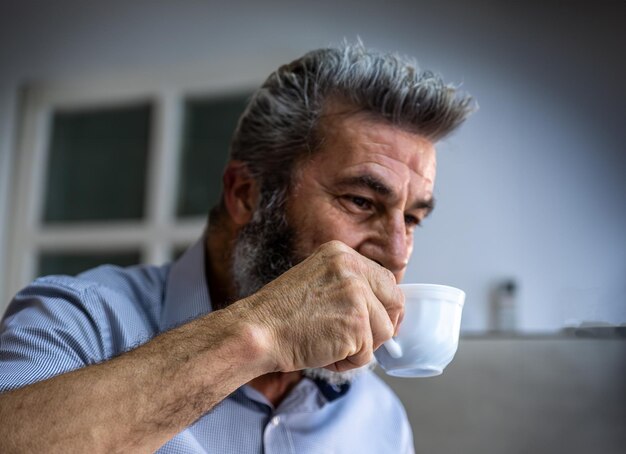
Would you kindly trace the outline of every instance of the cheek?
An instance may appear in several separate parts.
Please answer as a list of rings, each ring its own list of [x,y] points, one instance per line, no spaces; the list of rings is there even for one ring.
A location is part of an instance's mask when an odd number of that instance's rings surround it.
[[[293,224],[296,232],[296,244],[298,252],[309,255],[320,246],[325,243],[334,240],[338,240],[343,242],[349,246],[356,249],[359,243],[359,236],[357,231],[346,222],[342,221],[336,213],[326,212],[316,216],[308,216],[304,219],[297,221]]]
[[[302,257],[308,256],[323,244],[332,240],[340,240],[355,250],[367,235],[363,230],[363,226],[355,223],[337,204],[334,199],[321,190],[315,193],[304,191],[305,187],[316,188],[312,182],[309,186],[300,186],[300,191],[291,199],[299,202],[287,206],[287,218],[295,233],[295,250]]]

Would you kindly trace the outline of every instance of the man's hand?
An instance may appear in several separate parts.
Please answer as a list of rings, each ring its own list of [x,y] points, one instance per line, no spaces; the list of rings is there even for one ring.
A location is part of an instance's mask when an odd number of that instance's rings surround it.
[[[403,315],[404,307],[404,296],[397,286],[393,273],[361,255],[340,241],[332,241],[323,245],[312,255],[250,297],[239,302],[249,306],[251,321],[265,328],[269,334],[267,355],[270,366],[275,371],[286,372],[314,367],[325,367],[338,372],[362,366],[370,362],[374,351],[394,334]]]

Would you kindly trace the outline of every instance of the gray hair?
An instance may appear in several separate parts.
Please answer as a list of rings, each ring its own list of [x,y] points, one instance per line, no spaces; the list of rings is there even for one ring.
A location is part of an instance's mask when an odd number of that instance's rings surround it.
[[[338,100],[399,127],[416,133],[433,141],[439,140],[457,128],[475,108],[472,98],[459,92],[454,86],[445,84],[439,76],[429,71],[420,72],[412,60],[393,54],[384,54],[367,49],[359,42],[354,45],[345,43],[338,47],[314,50],[296,60],[277,69],[254,94],[240,119],[231,143],[230,159],[244,162],[251,174],[260,184],[261,194],[260,206],[284,204],[296,164],[305,157],[316,151],[324,139],[320,120],[329,101]],[[219,213],[219,208],[212,213],[212,218]]]

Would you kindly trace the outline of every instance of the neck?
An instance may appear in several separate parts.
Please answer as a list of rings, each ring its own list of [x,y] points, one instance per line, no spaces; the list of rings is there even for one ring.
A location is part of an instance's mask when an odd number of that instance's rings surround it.
[[[256,378],[249,382],[248,384],[255,389],[263,394],[272,404],[276,408],[296,385],[302,379],[302,374],[298,371],[286,373],[277,372],[267,374]]]
[[[232,302],[236,300],[236,294],[231,271],[233,245],[236,234],[227,226],[209,226],[206,233],[205,252],[205,270],[208,288],[212,304],[214,310],[220,309],[225,307]]]

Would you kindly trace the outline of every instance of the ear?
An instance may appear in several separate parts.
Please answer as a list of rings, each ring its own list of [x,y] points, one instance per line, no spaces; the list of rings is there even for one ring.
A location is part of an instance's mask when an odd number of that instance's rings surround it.
[[[225,207],[229,214],[232,221],[238,226],[242,226],[246,224],[251,220],[257,205],[259,194],[259,188],[257,182],[251,175],[246,165],[240,161],[229,161],[223,175],[224,199]]]

